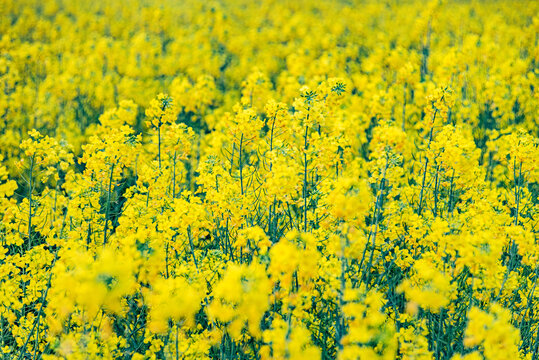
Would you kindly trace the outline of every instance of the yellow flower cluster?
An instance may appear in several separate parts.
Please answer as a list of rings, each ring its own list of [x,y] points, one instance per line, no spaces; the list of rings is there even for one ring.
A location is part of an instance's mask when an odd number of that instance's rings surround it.
[[[539,1],[361,1],[135,0],[129,1],[1,0],[0,17],[0,359],[229,359],[494,360],[539,358],[539,46]]]

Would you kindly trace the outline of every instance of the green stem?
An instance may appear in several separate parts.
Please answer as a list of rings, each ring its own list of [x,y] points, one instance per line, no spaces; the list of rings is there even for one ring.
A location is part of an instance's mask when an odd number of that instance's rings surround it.
[[[28,223],[28,249],[31,249],[32,245],[32,236],[31,232],[32,224],[32,202],[33,180],[33,174],[35,159],[35,153],[31,158],[30,162],[29,177],[28,201],[29,202]]]
[[[23,359],[23,357],[26,351],[27,346],[33,334],[38,326],[40,318],[43,313],[46,298],[49,290],[51,286],[51,281],[53,273],[53,268],[57,259],[57,251],[55,257],[51,265],[51,271],[47,282],[47,286],[42,296],[40,308],[37,314],[32,327],[21,349],[19,354],[18,359],[19,360]],[[39,329],[38,332],[39,334]]]
[[[421,215],[422,209],[422,205],[423,199],[426,180],[427,171],[428,167],[429,159],[426,155],[425,160],[425,165],[423,175],[422,184],[421,188],[420,195],[418,210],[418,215]],[[432,141],[433,135],[434,123],[437,113],[438,109],[435,109],[433,116],[432,123],[433,124],[430,130],[429,137],[428,146],[427,144],[427,149],[430,149],[430,145]]]
[[[307,232],[307,204],[308,200],[307,191],[307,184],[308,164],[307,159],[308,137],[308,130],[309,128],[306,124],[305,128],[304,143],[304,166],[303,189],[304,211],[304,232]],[[307,120],[309,117],[309,115],[307,115]]]
[[[107,234],[109,218],[110,208],[110,202],[112,186],[113,177],[113,173],[115,165],[114,162],[111,166],[109,182],[107,198],[106,213],[105,218],[104,235],[103,242],[103,246],[106,244],[107,240]]]
[[[161,138],[160,134],[161,122],[161,118],[159,121],[158,129],[157,127],[158,133],[158,157],[159,169],[161,172]]]
[[[174,152],[173,165],[173,181],[172,198],[174,199],[176,195],[175,193],[176,183],[176,151]]]
[[[239,164],[240,182],[241,192],[242,196],[244,194],[243,179],[243,173],[242,169],[243,169],[242,159],[242,155],[243,137],[243,132],[241,135],[239,147]]]

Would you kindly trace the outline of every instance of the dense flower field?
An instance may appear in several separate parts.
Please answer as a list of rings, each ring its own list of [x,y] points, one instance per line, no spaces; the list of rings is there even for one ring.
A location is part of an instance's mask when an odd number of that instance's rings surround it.
[[[487,360],[539,359],[539,45],[539,1],[398,1],[102,0],[1,0],[0,15],[0,359],[368,359],[418,359]]]

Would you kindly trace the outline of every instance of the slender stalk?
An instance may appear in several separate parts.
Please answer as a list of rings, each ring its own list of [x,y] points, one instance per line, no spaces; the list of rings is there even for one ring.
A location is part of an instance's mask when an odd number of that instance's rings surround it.
[[[509,261],[507,265],[507,270],[504,276],[500,290],[495,300],[498,301],[502,294],[510,273],[513,268],[517,250],[516,247],[515,241],[516,240],[512,239],[509,249]],[[513,172],[515,183],[515,194],[516,210],[515,214],[514,225],[518,225],[518,217],[520,197],[519,192],[520,194],[520,183],[521,177],[522,163],[520,163],[519,170],[519,175],[517,180],[515,169],[515,162],[513,168]]]
[[[160,131],[161,125],[161,117],[159,120],[158,129],[157,127],[158,135],[158,157],[159,169],[161,172],[161,138],[160,134],[162,132]]]
[[[307,198],[307,180],[308,166],[307,159],[308,137],[308,130],[309,128],[306,124],[305,128],[304,143],[304,166],[303,189],[304,211],[304,231],[307,232],[307,203],[308,199]],[[310,115],[307,115],[307,120],[309,116]]]
[[[455,171],[453,168],[453,170],[450,182],[450,190],[448,199],[448,203],[447,207],[448,209],[448,211],[452,216],[453,210],[452,200],[453,196],[453,187],[454,175]]]
[[[176,360],[179,360],[179,341],[178,337],[179,327],[177,323],[176,326],[175,343],[175,350]]]
[[[528,313],[532,308],[533,307],[529,305],[534,303],[533,302],[533,295],[535,291],[537,284],[537,279],[539,275],[539,266],[537,266],[535,270],[535,276],[532,288],[529,292],[528,296],[527,297],[527,306],[526,308],[519,324],[519,329],[522,333],[523,325],[524,321],[528,315]]]
[[[270,151],[274,150],[273,149],[273,145],[274,129],[276,118],[276,116],[274,116],[271,128],[270,137]],[[271,169],[271,163],[270,165],[270,171]]]
[[[111,166],[109,182],[107,200],[106,210],[105,221],[104,231],[103,246],[106,244],[107,240],[107,235],[108,225],[110,213],[110,201],[112,188],[113,174],[115,164],[114,162]]]
[[[423,199],[426,180],[427,171],[429,162],[429,159],[427,155],[425,158],[425,163],[422,181],[422,186],[421,186],[419,203],[418,210],[418,215],[421,215],[422,209],[422,205]],[[435,121],[438,109],[435,109],[433,116],[432,123],[433,124],[430,130],[429,137],[428,146],[427,144],[427,149],[429,149],[432,141],[433,135],[434,125],[434,121]]]
[[[173,165],[173,181],[172,198],[174,199],[176,196],[175,192],[176,190],[176,151],[174,152]]]
[[[519,167],[519,173],[518,178],[517,178],[515,170],[515,166],[513,166],[513,170],[515,185],[515,199],[516,207],[514,225],[517,225],[518,223],[519,208],[520,202],[520,190],[522,174],[522,162],[520,162]]]
[[[536,360],[539,359],[539,325],[537,328],[537,331],[534,343],[535,344],[533,353],[532,358],[532,360]]]
[[[372,238],[372,247],[367,267],[365,269],[365,276],[367,276],[366,283],[368,287],[370,280],[370,272],[368,272],[372,266],[374,253],[376,244],[376,238],[379,224],[379,220],[382,204],[382,199],[385,188],[386,176],[389,165],[389,155],[386,155],[386,164],[384,169],[383,176],[380,183],[380,189],[377,195],[374,212],[374,230],[371,229],[371,233],[369,234],[369,238],[373,237]]]
[[[422,47],[422,51],[421,53],[422,55],[420,71],[420,81],[423,82],[426,80],[426,76],[428,73],[428,59],[430,51],[431,26],[431,22],[429,18],[427,33],[425,42]]]
[[[163,102],[162,106],[161,107],[161,112],[162,112],[158,120],[158,124],[157,128],[158,134],[158,157],[159,169],[161,172],[161,131],[160,131],[162,124],[163,113],[167,107],[168,105],[168,103]]]
[[[443,327],[443,323],[442,319],[443,319],[444,308],[442,308],[439,315],[438,322],[438,327],[436,343],[436,358],[437,360],[441,358],[441,349],[440,349],[442,334]]]
[[[434,207],[433,214],[435,218],[437,215],[438,202],[438,198],[439,180],[438,182],[439,174],[439,166],[436,166],[435,184],[434,195]]]
[[[341,263],[340,286],[339,297],[338,296],[339,304],[339,308],[342,310],[345,304],[343,296],[345,291],[346,283],[345,284],[346,262],[345,264],[346,259],[344,256],[345,247],[348,245],[344,243],[346,242],[341,235],[341,255],[340,259]],[[336,318],[336,324],[335,328],[336,334],[336,344],[341,351],[343,347],[341,341],[344,335],[345,330],[344,315],[340,313],[337,313]]]
[[[235,145],[235,141],[232,145],[232,150],[230,160],[230,165],[229,174],[232,175],[232,171],[234,166],[234,161]]]
[[[403,132],[405,130],[406,110],[406,95],[407,85],[408,84],[404,83],[403,92],[403,97],[402,116],[402,128]]]
[[[166,279],[170,278],[169,277],[169,244],[168,240],[166,240],[165,247],[165,267],[166,273],[165,271]]]
[[[422,184],[420,192],[420,196],[418,210],[418,215],[421,215],[422,209],[422,205],[424,193],[425,184],[426,180],[426,176],[428,167],[429,159],[427,156],[425,159],[425,164],[423,173]]]
[[[243,132],[241,135],[239,147],[239,164],[240,182],[241,192],[242,196],[244,194],[243,177],[243,173],[242,169],[243,169],[242,159],[242,155],[243,137]]]
[[[51,271],[47,282],[47,286],[41,298],[41,303],[40,308],[37,314],[32,327],[20,351],[19,355],[17,359],[19,360],[23,359],[27,346],[31,338],[39,324],[40,318],[43,313],[45,302],[48,292],[51,286],[51,282],[53,273],[52,270],[54,266],[57,259],[57,251],[55,257],[51,265]],[[39,328],[38,331],[39,333]]]
[[[187,228],[188,236],[188,237],[191,253],[194,261],[195,267],[195,268],[199,269],[198,268],[197,260],[195,255],[193,242],[192,239],[190,227]]]
[[[33,173],[35,161],[35,153],[30,159],[29,179],[28,198],[29,205],[28,216],[28,249],[31,249],[32,245],[32,236],[31,232],[32,224],[32,203],[33,181]]]

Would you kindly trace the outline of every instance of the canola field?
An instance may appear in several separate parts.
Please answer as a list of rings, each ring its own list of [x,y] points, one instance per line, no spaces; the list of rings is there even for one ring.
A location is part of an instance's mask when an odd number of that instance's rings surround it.
[[[74,359],[186,359],[539,360],[539,1],[529,1],[189,0],[1,0],[0,9],[0,360]]]

